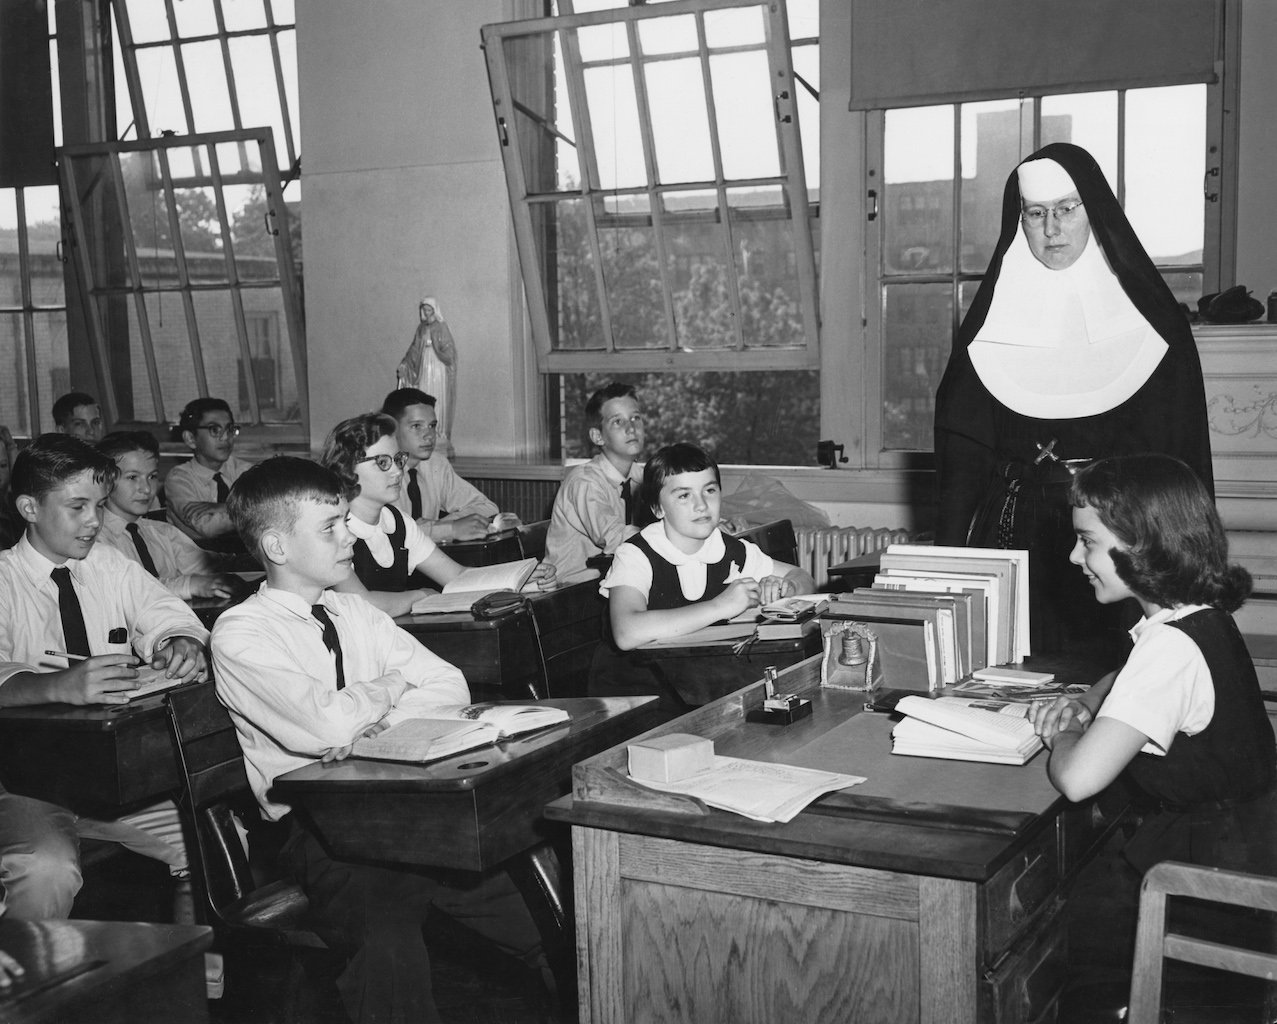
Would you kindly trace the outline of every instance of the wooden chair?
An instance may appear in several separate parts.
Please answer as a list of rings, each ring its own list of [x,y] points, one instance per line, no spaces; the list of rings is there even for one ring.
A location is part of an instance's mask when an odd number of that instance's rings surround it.
[[[550,520],[547,519],[523,525],[518,530],[518,537],[521,553],[521,557],[543,559],[546,551],[546,537]]]
[[[798,565],[798,546],[796,536],[791,521],[784,519],[748,529],[732,535],[738,538],[750,541],[755,544],[766,554],[779,561],[792,565]]]
[[[203,913],[218,931],[229,932],[239,938],[290,946],[324,949],[328,944],[306,925],[309,902],[299,886],[277,880],[257,888],[235,824],[233,809],[252,800],[241,751],[232,720],[215,695],[213,682],[171,690],[167,700],[182,778],[187,828],[194,831],[188,842],[193,877]]]
[[[532,621],[541,649],[544,678],[545,697],[586,696],[593,651],[603,639],[603,616],[606,611],[606,600],[598,594],[598,580],[591,580],[539,595],[532,595],[529,604]]]
[[[1190,963],[1271,980],[1277,979],[1277,955],[1253,951],[1167,931],[1167,898],[1175,895],[1277,913],[1277,878],[1254,875],[1169,861],[1157,864],[1147,872],[1142,883],[1130,1003],[1129,1024],[1155,1024],[1161,1020],[1160,1008],[1164,959],[1168,957]]]

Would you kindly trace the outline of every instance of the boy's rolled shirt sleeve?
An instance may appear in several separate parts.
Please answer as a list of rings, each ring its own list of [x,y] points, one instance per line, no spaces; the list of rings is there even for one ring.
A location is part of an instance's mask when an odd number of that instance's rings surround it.
[[[408,686],[396,702],[397,709],[409,714],[422,714],[432,706],[470,703],[471,697],[465,678],[459,669],[436,655],[398,626],[388,616],[380,615],[375,622],[378,640],[388,652],[386,667],[388,671],[399,671]]]
[[[193,471],[188,468],[189,464],[183,464],[170,471],[165,481],[165,501],[170,519],[189,534],[198,537],[213,538],[233,531],[234,527],[224,505],[208,499]]]

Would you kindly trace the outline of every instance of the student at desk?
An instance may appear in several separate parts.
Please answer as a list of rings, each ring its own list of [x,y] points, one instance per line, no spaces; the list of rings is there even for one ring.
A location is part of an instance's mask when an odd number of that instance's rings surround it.
[[[241,592],[242,584],[238,577],[217,572],[217,555],[201,548],[173,525],[146,517],[158,489],[159,444],[152,435],[144,431],[117,431],[106,435],[96,446],[98,451],[115,461],[119,475],[107,498],[99,540],[142,567],[179,598],[230,598]]]
[[[193,453],[191,460],[173,467],[165,479],[165,498],[170,522],[198,543],[218,540],[234,533],[225,505],[230,487],[246,467],[232,454],[239,431],[228,403],[220,398],[206,397],[190,401],[182,412],[178,427],[180,438]]]
[[[475,487],[457,475],[446,457],[434,457],[437,439],[437,417],[434,397],[416,388],[400,388],[386,395],[381,412],[395,419],[397,447],[406,454],[406,477],[402,491],[393,503],[407,516],[415,520],[424,534],[437,542],[482,539],[495,529],[511,529],[520,526],[520,519],[512,513],[499,513],[498,506]]]
[[[645,445],[644,422],[634,386],[614,382],[596,391],[588,400],[584,412],[590,442],[601,450],[592,460],[569,471],[556,494],[546,538],[546,559],[555,565],[561,580],[584,574],[589,558],[602,554],[614,555],[621,543],[638,531],[634,524],[643,469],[637,462]]]
[[[1053,784],[1072,801],[1090,798],[1122,776],[1132,784],[1145,817],[1118,857],[1100,861],[1085,873],[1069,903],[1079,925],[1070,932],[1071,962],[1107,965],[1131,962],[1140,878],[1155,862],[1172,860],[1271,875],[1277,867],[1277,754],[1252,661],[1231,614],[1251,592],[1247,570],[1227,563],[1227,539],[1209,492],[1186,464],[1170,456],[1147,454],[1105,458],[1078,472],[1072,486],[1073,522],[1077,540],[1069,559],[1082,570],[1102,605],[1134,597],[1145,616],[1131,631],[1135,646],[1122,670],[1102,677],[1083,697],[1033,708],[1033,724],[1051,750],[1048,771]]]
[[[137,684],[135,649],[171,679],[192,681],[208,675],[204,646],[208,635],[190,609],[138,566],[105,545],[95,545],[106,495],[117,473],[114,463],[77,437],[48,433],[35,440],[16,458],[11,483],[16,509],[26,523],[26,533],[13,549],[0,553],[0,706],[44,704],[124,704]],[[0,876],[11,904],[42,909],[41,916],[66,917],[79,882],[74,835],[118,841],[166,863],[176,875],[186,869],[186,855],[171,800],[110,823],[81,819],[52,805],[30,800],[15,808],[16,797],[0,794]],[[20,845],[37,838],[59,851],[50,871],[26,873]],[[66,651],[74,658],[46,654],[50,650]],[[51,659],[68,667],[49,669]]]
[[[319,463],[339,477],[350,496],[349,529],[355,538],[353,554],[354,573],[334,587],[340,591],[360,594],[391,617],[409,613],[415,601],[433,591],[409,587],[409,576],[417,570],[444,586],[464,570],[443,552],[412,518],[404,515],[394,504],[400,493],[407,454],[399,449],[394,418],[384,414],[368,413],[342,421],[329,434]],[[528,582],[550,590],[555,586],[554,566],[541,562]]]
[[[660,694],[662,713],[671,718],[685,710],[677,695],[667,692],[651,669],[637,663],[630,652],[648,641],[677,637],[737,615],[750,608],[788,596],[815,591],[813,578],[799,567],[775,561],[750,542],[728,537],[720,529],[721,478],[716,461],[703,449],[687,442],[662,447],[646,465],[639,494],[641,531],[621,545],[599,592],[609,600],[610,635],[595,651],[588,691],[591,696]]]
[[[231,492],[229,510],[244,540],[266,568],[267,580],[258,593],[218,618],[212,643],[217,693],[234,718],[252,789],[269,820],[284,823],[288,834],[279,865],[304,888],[322,922],[339,930],[353,957],[337,984],[350,1017],[356,1022],[439,1021],[430,988],[430,964],[421,929],[433,905],[474,928],[539,973],[546,965],[535,924],[509,877],[503,872],[472,881],[331,860],[322,846],[270,792],[275,777],[306,764],[345,759],[357,737],[381,732],[392,706],[408,712],[470,701],[466,681],[455,667],[439,659],[369,603],[353,595],[332,591],[350,575],[355,537],[348,529],[344,484],[334,473],[303,458],[277,457],[247,470]]]

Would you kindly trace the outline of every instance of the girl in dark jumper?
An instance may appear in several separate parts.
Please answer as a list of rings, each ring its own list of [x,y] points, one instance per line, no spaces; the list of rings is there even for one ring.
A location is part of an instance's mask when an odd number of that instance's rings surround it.
[[[1051,750],[1048,771],[1052,783],[1072,801],[1088,799],[1122,777],[1132,790],[1143,820],[1118,857],[1092,865],[1071,897],[1071,963],[1081,967],[1089,947],[1098,964],[1130,964],[1140,878],[1155,862],[1171,860],[1263,873],[1273,872],[1277,752],[1250,656],[1231,614],[1249,595],[1252,580],[1244,568],[1227,563],[1227,538],[1209,493],[1187,465],[1169,456],[1148,454],[1100,459],[1078,473],[1072,486],[1073,522],[1077,540],[1069,560],[1082,569],[1101,604],[1135,598],[1145,616],[1131,631],[1135,646],[1123,668],[1102,678],[1083,697],[1033,709],[1034,726]],[[1199,914],[1197,927],[1213,927]]]
[[[810,575],[798,567],[773,560],[752,543],[725,536],[719,529],[721,481],[718,465],[708,453],[694,444],[680,443],[661,448],[646,465],[639,495],[641,532],[621,545],[599,592],[609,599],[610,641],[599,646],[591,671],[590,694],[603,695],[660,693],[666,714],[681,710],[673,695],[664,693],[650,668],[637,664],[627,653],[648,641],[678,637],[782,597],[813,592],[816,587]]]

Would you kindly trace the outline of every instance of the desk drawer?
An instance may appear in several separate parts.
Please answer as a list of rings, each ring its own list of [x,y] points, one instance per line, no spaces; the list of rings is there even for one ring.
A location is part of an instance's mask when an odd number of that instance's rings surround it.
[[[1067,970],[1067,933],[1063,901],[1057,898],[1035,928],[1009,952],[996,969],[986,972],[981,980],[979,995],[980,1007],[979,1020],[988,1024],[1033,1024],[1054,1019]]]
[[[985,962],[992,963],[1009,947],[1023,927],[1056,893],[1061,880],[1058,855],[1056,826],[1053,822],[1040,832],[981,888],[981,911],[983,919],[984,951]]]

